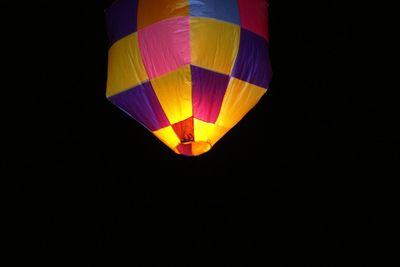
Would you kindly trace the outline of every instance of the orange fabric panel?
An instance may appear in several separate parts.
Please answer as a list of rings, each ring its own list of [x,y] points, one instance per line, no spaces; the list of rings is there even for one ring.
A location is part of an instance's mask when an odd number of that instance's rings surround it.
[[[193,143],[192,144],[192,148],[191,148],[193,157],[194,156],[197,156],[205,153],[211,149],[212,148],[211,144],[204,142],[195,142]]]
[[[174,17],[183,16],[189,16],[189,0],[158,0],[155,4],[155,1],[149,0],[140,0],[138,6],[138,19],[137,21],[138,25],[138,29],[141,29],[145,27],[158,22],[162,20]]]

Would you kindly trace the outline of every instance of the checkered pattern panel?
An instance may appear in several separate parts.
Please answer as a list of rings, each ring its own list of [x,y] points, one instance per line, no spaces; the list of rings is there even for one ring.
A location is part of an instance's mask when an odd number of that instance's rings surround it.
[[[268,89],[272,76],[269,53],[268,13],[266,0],[116,0],[106,11],[107,29],[110,42],[107,87],[107,97],[111,102],[145,127],[176,153],[189,156],[199,155],[206,152],[253,108]]]

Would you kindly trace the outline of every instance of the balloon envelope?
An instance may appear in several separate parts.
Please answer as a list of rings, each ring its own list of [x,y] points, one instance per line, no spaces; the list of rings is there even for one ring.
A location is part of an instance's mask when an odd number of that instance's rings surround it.
[[[115,105],[144,126],[176,153],[189,156],[196,156],[206,152],[225,134],[241,120],[258,102],[268,89],[272,74],[269,55],[268,16],[266,0],[116,0],[106,11],[107,27],[110,43],[108,58],[107,98]]]

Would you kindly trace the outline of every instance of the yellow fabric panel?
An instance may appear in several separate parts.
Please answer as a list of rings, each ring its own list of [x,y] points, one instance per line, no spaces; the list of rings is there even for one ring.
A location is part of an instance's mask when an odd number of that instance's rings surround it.
[[[198,142],[202,141],[205,142],[211,142],[211,136],[214,130],[214,124],[212,123],[208,123],[194,118],[194,140]]]
[[[171,126],[166,127],[153,132],[154,135],[158,138],[165,144],[177,153],[179,153],[176,149],[176,148],[180,143],[180,141],[176,134]]]
[[[252,109],[266,92],[266,89],[257,86],[240,80],[232,77],[230,81],[226,92],[224,98],[221,108],[219,116],[216,123],[221,126],[231,128],[239,122],[243,118],[246,113]]]
[[[175,124],[176,123],[184,120],[192,116],[192,96],[191,75],[190,66],[188,65],[184,67],[179,69],[178,70],[152,80],[151,79],[151,83],[159,101],[163,109],[171,124]]]
[[[108,60],[108,71],[107,88],[106,93],[107,97],[114,95],[138,85],[148,80],[148,77],[141,58],[136,32],[125,37],[113,44],[113,46],[109,49]]]
[[[238,52],[240,40],[240,26],[213,19],[195,17],[190,19],[191,37],[192,64],[198,66],[229,75],[233,67]]]
[[[213,145],[220,139],[228,132],[230,128],[221,127],[221,126],[215,124],[202,121],[195,118],[194,121],[194,131],[195,141],[198,142],[207,142]]]
[[[137,21],[138,25],[138,29],[141,29],[145,27],[163,20],[174,17],[181,16],[189,16],[189,0],[158,0],[155,4],[155,1],[147,0],[140,0],[138,6],[138,16]]]

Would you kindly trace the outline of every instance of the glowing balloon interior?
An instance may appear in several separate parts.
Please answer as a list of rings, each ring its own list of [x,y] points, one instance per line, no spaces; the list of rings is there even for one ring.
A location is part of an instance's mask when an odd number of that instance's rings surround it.
[[[267,2],[262,0],[118,0],[106,9],[107,28],[110,42],[108,61],[107,98],[115,105],[144,126],[176,153],[189,156],[196,156],[206,152],[225,134],[241,120],[258,102],[268,89],[272,74],[269,55],[269,47]]]

